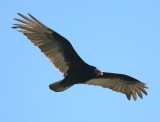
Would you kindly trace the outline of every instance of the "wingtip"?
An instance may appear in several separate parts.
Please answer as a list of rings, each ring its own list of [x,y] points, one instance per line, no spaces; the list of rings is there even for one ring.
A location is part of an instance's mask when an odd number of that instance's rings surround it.
[[[19,13],[16,13],[20,16],[22,17],[25,16]]]
[[[131,97],[131,95],[126,95],[128,100],[130,101]]]
[[[28,14],[32,19],[33,17],[29,12]]]
[[[10,28],[16,29],[18,27],[14,26]],[[15,20],[16,20],[16,18],[12,18]],[[17,14],[18,14],[18,13],[17,12]],[[14,25],[14,24],[13,23],[13,25]]]
[[[17,12],[18,15],[23,16],[22,14],[18,13]],[[30,16],[32,15],[30,13],[26,13]]]
[[[147,92],[143,94],[147,95],[146,96],[148,95]]]
[[[140,89],[147,97],[147,93],[146,90],[142,87]]]
[[[20,12],[19,14],[18,12],[17,14],[21,16]]]
[[[149,87],[145,86],[144,87],[144,88],[149,89]]]
[[[126,98],[129,100],[130,102],[130,98]]]
[[[142,100],[143,98],[143,96],[138,94],[138,95]]]
[[[26,13],[30,16],[32,15],[30,13]]]
[[[138,100],[137,99],[137,96],[133,96],[134,101]]]
[[[138,99],[134,98],[134,102],[135,101]]]
[[[14,26],[10,28],[12,28],[15,29],[19,27]]]

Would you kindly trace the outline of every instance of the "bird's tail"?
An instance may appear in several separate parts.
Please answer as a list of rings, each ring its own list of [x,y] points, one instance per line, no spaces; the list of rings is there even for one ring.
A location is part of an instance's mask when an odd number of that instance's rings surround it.
[[[69,84],[65,84],[67,83],[62,80],[61,81],[59,81],[49,85],[50,89],[56,92],[61,92],[71,87],[72,86],[74,85]]]

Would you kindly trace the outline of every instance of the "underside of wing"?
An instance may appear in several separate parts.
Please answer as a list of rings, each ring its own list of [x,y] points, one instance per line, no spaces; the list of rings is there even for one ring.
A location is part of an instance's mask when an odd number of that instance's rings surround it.
[[[16,26],[12,28],[18,28],[23,29],[18,31],[21,32],[25,35],[28,36],[26,37],[32,41],[30,42],[33,42],[35,46],[38,46],[42,52],[46,55],[59,71],[63,73],[65,77],[67,75],[67,71],[72,67],[78,63],[84,63],[83,61],[76,52],[72,46],[69,41],[60,35],[43,24],[31,15],[29,13],[29,15],[32,19],[29,18],[21,14],[19,14],[21,17],[25,19],[26,20],[14,19],[16,20],[22,23],[23,24],[13,24]]]
[[[142,99],[143,97],[141,92],[143,92],[146,96],[147,94],[147,93],[145,89],[145,88],[149,88],[145,84],[129,76],[121,74],[107,73],[103,73],[103,76],[96,78],[90,80],[84,83],[85,84],[92,85],[96,85],[101,86],[105,88],[109,88],[113,90],[114,91],[120,92],[124,94],[126,94],[126,95],[129,100],[131,99],[131,94],[136,102],[137,97],[136,94],[138,94],[138,96]]]

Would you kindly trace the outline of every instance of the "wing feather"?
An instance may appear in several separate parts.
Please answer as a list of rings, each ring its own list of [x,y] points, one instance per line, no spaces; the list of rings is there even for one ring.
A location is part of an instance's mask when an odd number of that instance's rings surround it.
[[[101,86],[105,88],[109,88],[113,90],[114,91],[120,92],[124,94],[126,94],[127,98],[130,100],[131,96],[132,94],[132,96],[136,102],[137,97],[136,92],[141,99],[143,98],[141,91],[146,95],[147,95],[147,93],[145,89],[143,88],[148,88],[145,84],[129,76],[123,74],[107,73],[103,73],[103,76],[99,76],[98,78],[94,78],[84,83],[85,84],[92,85],[96,85]]]
[[[136,91],[138,95],[141,99],[143,98],[142,94],[139,88],[136,88]]]
[[[120,92],[122,84],[120,81],[119,84],[116,90],[118,92]]]
[[[137,98],[135,89],[132,90],[132,95],[135,101],[136,101]]]
[[[26,20],[14,19],[16,20],[22,23],[23,24],[13,24],[16,25],[12,28],[19,28],[23,30],[18,30],[18,31],[23,33],[29,39],[34,43],[34,45],[39,47],[40,49],[49,59],[55,66],[60,72],[64,73],[64,76],[66,76],[69,69],[79,63],[85,64],[85,62],[81,59],[72,46],[69,41],[57,33],[46,26],[30,14],[28,15],[32,18],[31,19],[23,15],[18,13],[21,17],[25,19]]]

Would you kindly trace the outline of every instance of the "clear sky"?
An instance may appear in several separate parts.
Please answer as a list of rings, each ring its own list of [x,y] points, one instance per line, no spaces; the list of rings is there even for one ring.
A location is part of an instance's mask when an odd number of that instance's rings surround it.
[[[78,0],[47,0],[43,1],[33,0],[2,0],[0,7],[1,39],[0,54],[1,52],[0,69],[1,82],[0,89],[0,122],[152,122],[150,121],[156,122],[160,121],[160,93],[159,89],[160,83],[160,0]],[[65,37],[70,41],[77,52],[85,62],[98,68],[103,71],[127,74],[138,79],[143,82],[149,83],[148,96],[144,96],[142,100],[140,98],[135,102],[132,98],[129,102],[125,95],[106,89],[97,86],[81,85],[76,85],[66,91],[59,93],[51,91],[48,86],[52,83],[63,79],[63,76],[41,52],[38,48],[33,45],[24,35],[11,28],[12,24],[18,23],[12,18],[20,18],[17,14],[18,12],[26,15],[30,13],[46,25],[59,33]]]

